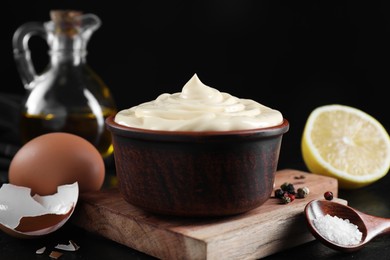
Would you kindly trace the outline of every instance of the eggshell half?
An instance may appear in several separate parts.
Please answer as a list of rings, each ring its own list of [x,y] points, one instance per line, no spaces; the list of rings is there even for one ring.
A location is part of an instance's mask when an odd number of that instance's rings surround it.
[[[31,189],[11,184],[3,184],[0,190],[0,229],[11,236],[22,238],[31,238],[48,234],[57,230],[65,224],[72,214],[76,206],[79,194],[79,190],[77,182],[70,185],[63,185],[58,187],[58,192],[52,195],[44,196],[35,195],[31,197]]]

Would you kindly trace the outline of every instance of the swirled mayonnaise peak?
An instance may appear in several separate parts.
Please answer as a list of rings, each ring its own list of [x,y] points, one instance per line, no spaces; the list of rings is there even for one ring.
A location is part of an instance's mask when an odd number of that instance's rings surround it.
[[[282,114],[278,111],[265,106],[250,99],[241,99],[208,86],[202,83],[195,73],[194,75],[184,86],[181,92],[171,94],[165,93],[160,95],[154,100],[118,112],[115,118],[115,122],[122,125],[138,128],[156,130],[179,131],[220,131],[239,130],[261,128],[279,125],[283,120]]]

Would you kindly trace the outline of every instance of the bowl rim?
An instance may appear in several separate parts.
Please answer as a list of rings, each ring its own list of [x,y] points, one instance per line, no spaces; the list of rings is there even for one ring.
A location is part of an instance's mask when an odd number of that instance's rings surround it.
[[[117,134],[121,133],[125,135],[127,133],[151,135],[172,136],[197,136],[201,137],[208,136],[237,136],[256,135],[260,135],[263,137],[270,136],[281,135],[285,133],[289,130],[290,125],[288,120],[284,118],[282,123],[278,125],[269,127],[259,128],[240,130],[218,131],[179,131],[159,130],[155,130],[138,128],[122,125],[114,121],[116,115],[112,115],[106,118],[105,123],[108,130]]]

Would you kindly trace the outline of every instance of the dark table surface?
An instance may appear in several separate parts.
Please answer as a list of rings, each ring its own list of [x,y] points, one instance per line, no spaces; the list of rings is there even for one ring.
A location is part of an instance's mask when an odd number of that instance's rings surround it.
[[[33,239],[20,239],[12,237],[0,231],[0,259],[50,259],[49,253],[58,243],[67,244],[69,240],[72,240],[80,246],[80,250],[73,252],[65,252],[59,259],[63,260],[70,259],[155,259],[155,258],[99,236],[88,232],[74,225],[69,220],[64,226],[55,232],[47,236]],[[390,236],[384,235],[373,240],[362,249],[356,252],[350,253],[342,253],[329,248],[315,240],[299,246],[271,255],[262,259],[354,259],[390,259]],[[390,173],[383,178],[370,186],[354,190],[339,190],[339,198],[347,200],[349,205],[361,211],[372,215],[390,218]],[[36,255],[36,250],[46,245],[47,251],[42,255]],[[107,177],[114,178],[115,172],[112,170],[107,172]]]

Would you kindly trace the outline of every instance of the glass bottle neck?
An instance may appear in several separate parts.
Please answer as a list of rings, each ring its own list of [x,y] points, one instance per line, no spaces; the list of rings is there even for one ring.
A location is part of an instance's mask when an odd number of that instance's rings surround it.
[[[48,42],[50,47],[49,54],[51,58],[51,62],[53,65],[66,63],[68,64],[77,65],[82,64],[86,62],[87,49],[86,47],[87,43],[87,39],[83,38],[81,34],[70,35],[62,33],[58,34],[52,33],[54,34],[49,34],[49,38]]]
[[[54,65],[66,64],[70,64],[74,66],[80,65],[86,63],[86,59],[87,51],[85,50],[50,50],[49,52],[51,64]]]

